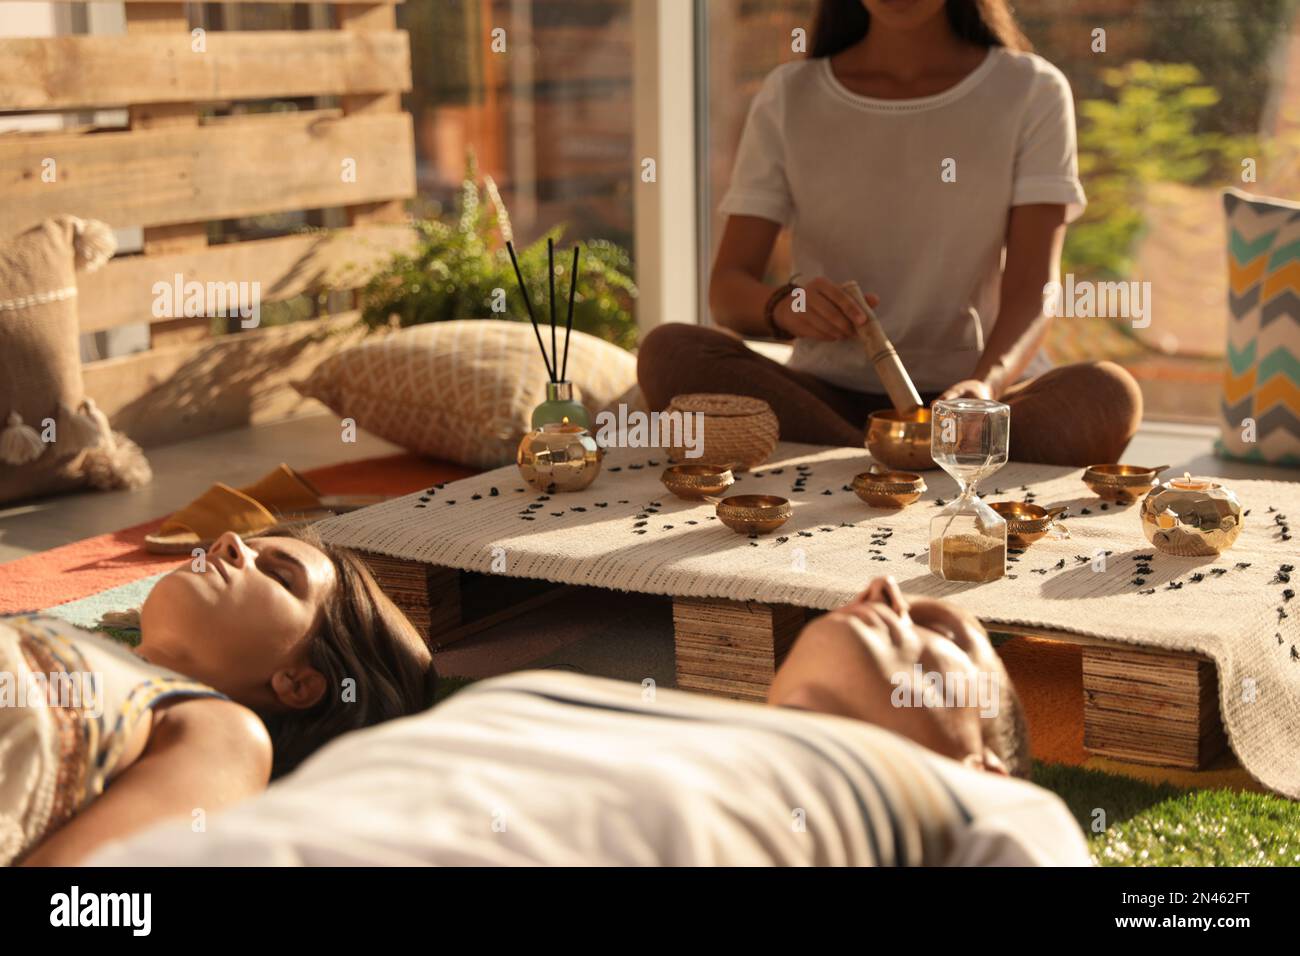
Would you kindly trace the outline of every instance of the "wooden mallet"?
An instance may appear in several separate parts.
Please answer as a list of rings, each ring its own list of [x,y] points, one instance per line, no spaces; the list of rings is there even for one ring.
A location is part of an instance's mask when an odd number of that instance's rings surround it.
[[[849,281],[841,285],[867,317],[865,322],[857,328],[858,336],[862,341],[883,385],[895,408],[900,414],[909,415],[923,407],[920,396],[895,349],[886,335],[856,281]]]

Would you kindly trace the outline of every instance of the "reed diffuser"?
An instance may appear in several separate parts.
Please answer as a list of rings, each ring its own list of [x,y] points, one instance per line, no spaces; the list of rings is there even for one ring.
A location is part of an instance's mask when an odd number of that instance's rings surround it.
[[[589,430],[591,423],[587,410],[574,396],[573,384],[567,378],[567,359],[572,328],[574,304],[579,262],[579,246],[575,244],[573,251],[563,353],[562,357],[558,354],[555,291],[554,241],[548,237],[548,302],[551,337],[551,351],[548,355],[512,242],[508,241],[507,246],[525,304],[549,378],[546,387],[546,399],[534,409],[531,419],[532,428],[536,430],[548,424],[571,424]]]

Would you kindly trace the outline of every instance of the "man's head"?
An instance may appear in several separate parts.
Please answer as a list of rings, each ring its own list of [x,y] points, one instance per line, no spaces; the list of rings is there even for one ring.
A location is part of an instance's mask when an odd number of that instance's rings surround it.
[[[1027,727],[1021,705],[1004,666],[976,618],[943,601],[905,598],[892,578],[877,578],[853,601],[808,624],[775,677],[768,702],[862,719],[904,736],[941,754],[980,769],[1028,778],[1030,765]]]

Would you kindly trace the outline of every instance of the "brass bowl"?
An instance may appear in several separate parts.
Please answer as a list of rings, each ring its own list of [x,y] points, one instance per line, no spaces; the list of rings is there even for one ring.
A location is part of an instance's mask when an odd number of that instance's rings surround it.
[[[874,459],[892,469],[915,472],[936,468],[931,453],[931,413],[927,408],[904,414],[890,408],[870,414],[865,444]]]
[[[1044,537],[1059,517],[1065,513],[1067,509],[1060,507],[1049,510],[1037,505],[1015,502],[995,502],[988,506],[996,512],[1007,522],[1008,542],[1018,547],[1026,546]]]
[[[517,450],[516,463],[521,476],[533,488],[546,494],[579,491],[589,486],[600,472],[604,450],[598,446],[587,430],[576,424],[547,424],[523,436]]]
[[[1216,481],[1186,477],[1163,482],[1142,501],[1140,518],[1145,538],[1160,551],[1177,556],[1213,556],[1231,547],[1240,533],[1244,514],[1240,502],[1232,491]]]
[[[874,507],[882,508],[901,509],[917,501],[927,488],[922,476],[909,472],[881,470],[862,473],[855,476],[852,483],[853,490],[861,500]]]
[[[788,499],[769,495],[734,495],[723,499],[716,506],[716,515],[723,524],[740,534],[767,534],[782,526],[792,516],[792,506]]]
[[[689,500],[696,500],[709,496],[719,496],[735,483],[731,469],[719,465],[699,464],[680,464],[667,467],[661,475],[661,481],[669,491],[678,497]]]
[[[1139,466],[1116,464],[1099,464],[1091,466],[1084,472],[1082,480],[1095,494],[1106,500],[1122,504],[1131,504],[1149,492],[1153,486],[1157,475],[1167,469],[1167,465],[1151,468]]]

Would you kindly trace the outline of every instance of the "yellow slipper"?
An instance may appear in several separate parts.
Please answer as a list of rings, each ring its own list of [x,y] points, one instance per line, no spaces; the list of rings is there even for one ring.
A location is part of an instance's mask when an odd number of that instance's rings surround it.
[[[145,537],[145,549],[156,554],[186,554],[197,548],[207,549],[215,539],[228,530],[245,537],[270,533],[313,522],[334,514],[353,510],[386,500],[386,496],[326,496],[296,471],[283,463],[253,484],[236,489],[219,481],[188,505],[171,515],[156,532]]]

